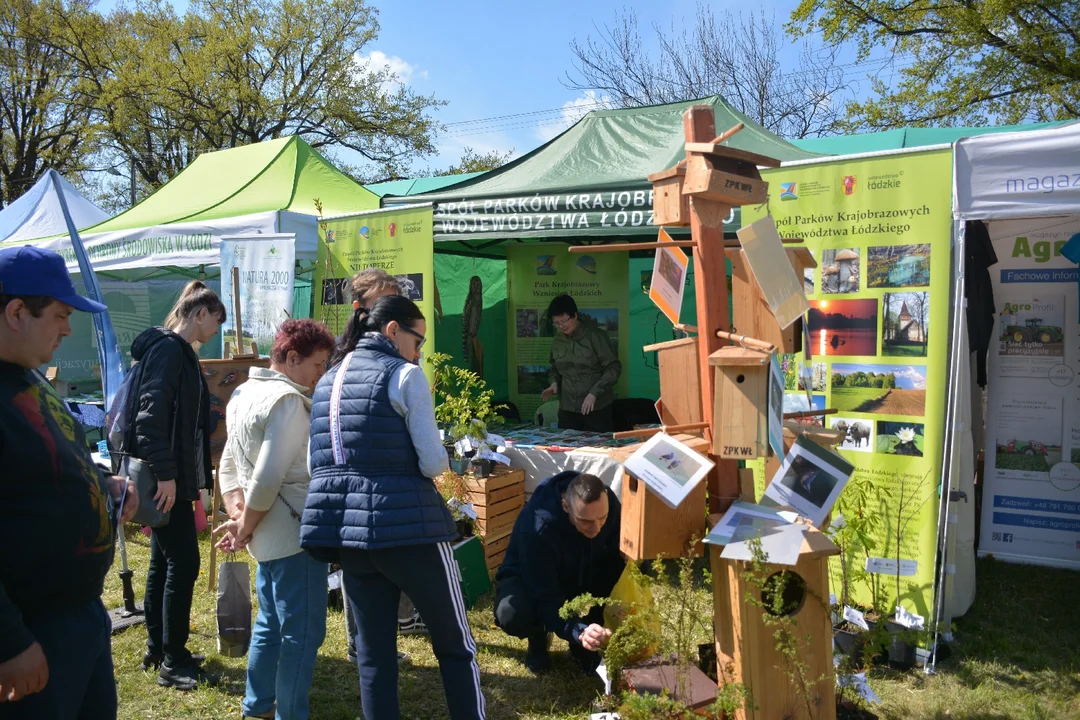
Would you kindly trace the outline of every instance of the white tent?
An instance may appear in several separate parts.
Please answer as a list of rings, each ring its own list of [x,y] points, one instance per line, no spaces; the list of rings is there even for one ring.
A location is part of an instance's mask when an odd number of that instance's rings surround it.
[[[80,229],[101,223],[109,217],[106,212],[87,199],[54,170],[48,170],[31,189],[0,211],[0,242],[25,242],[52,235],[61,234],[66,236],[67,230],[59,197],[51,178],[55,176],[76,229]]]
[[[942,523],[945,555],[941,568],[940,618],[946,624],[968,609],[975,596],[974,548],[975,542],[974,464],[977,453],[986,445],[979,554],[1021,562],[1080,567],[1080,544],[1075,544],[1078,521],[1054,512],[1052,504],[1077,494],[1063,488],[1080,486],[1080,468],[1069,462],[1069,450],[1080,454],[1080,379],[1080,361],[1075,352],[1078,317],[1076,267],[1060,254],[1065,239],[1080,228],[1080,125],[1076,122],[1048,129],[988,135],[958,140],[954,147],[953,213],[955,222],[953,332],[948,410],[951,439],[946,459],[948,503],[943,503]],[[989,347],[985,425],[983,393],[973,380],[965,305],[965,267],[966,221],[985,221],[998,262],[989,269],[999,321]],[[1055,465],[1053,438],[1024,446],[1027,459],[1043,451],[1048,469],[1061,468],[1057,483],[1052,472],[1030,472],[996,460],[999,443],[1015,458],[1014,447],[1008,443],[1010,433],[1029,441],[1042,421],[1062,436],[1057,450],[1065,453]],[[1012,351],[1002,332],[1024,334],[1019,315],[1002,317],[1006,304],[1015,307],[1019,297],[1031,299],[1040,316],[1027,321],[1053,341],[1049,327],[1056,321],[1065,341],[1015,343],[1032,349]]]

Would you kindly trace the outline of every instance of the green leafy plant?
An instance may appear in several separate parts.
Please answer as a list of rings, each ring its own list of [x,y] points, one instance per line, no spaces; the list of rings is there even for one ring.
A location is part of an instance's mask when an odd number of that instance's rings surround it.
[[[452,357],[445,353],[435,353],[426,360],[433,368],[433,379],[432,390],[437,424],[447,432],[449,441],[455,443],[467,437],[482,445],[486,444],[489,428],[503,422],[497,411],[507,406],[493,404],[494,390],[488,389],[485,381],[476,373],[451,364]]]
[[[467,491],[463,477],[452,471],[448,470],[434,479],[435,485],[440,494],[447,503],[455,522],[462,522],[466,527],[472,529],[475,525],[473,519],[461,510],[461,506],[469,502]]]

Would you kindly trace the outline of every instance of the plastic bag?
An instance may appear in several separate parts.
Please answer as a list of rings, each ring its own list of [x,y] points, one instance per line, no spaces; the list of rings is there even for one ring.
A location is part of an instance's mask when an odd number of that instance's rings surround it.
[[[659,617],[650,611],[653,607],[653,599],[651,590],[636,581],[629,564],[624,569],[619,579],[609,594],[609,598],[615,602],[604,607],[604,628],[614,631],[624,622],[627,617],[640,611],[649,613],[646,621],[649,634],[656,638],[660,637],[662,628]],[[636,662],[652,656],[658,651],[658,647],[644,648],[636,657],[628,658],[628,662]]]
[[[218,579],[217,620],[218,628],[218,650],[221,655],[228,657],[242,657],[247,653],[252,633],[252,608],[249,567],[246,562],[229,561],[220,564]]]

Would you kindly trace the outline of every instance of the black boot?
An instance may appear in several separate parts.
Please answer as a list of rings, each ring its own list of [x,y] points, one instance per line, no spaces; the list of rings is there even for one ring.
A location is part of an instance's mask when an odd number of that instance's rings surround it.
[[[545,672],[551,668],[551,662],[549,651],[552,638],[552,633],[540,632],[533,635],[528,638],[528,647],[525,660],[525,665],[532,673],[539,674]]]
[[[217,684],[219,678],[208,673],[196,663],[192,661],[174,668],[162,663],[159,673],[158,684],[165,687],[170,687],[184,691],[194,690],[198,685],[203,684],[212,686]]]
[[[144,671],[155,670],[159,669],[163,660],[163,654],[147,651],[144,655],[139,668]],[[199,654],[191,654],[191,661],[197,665],[201,665],[205,660],[205,655]]]

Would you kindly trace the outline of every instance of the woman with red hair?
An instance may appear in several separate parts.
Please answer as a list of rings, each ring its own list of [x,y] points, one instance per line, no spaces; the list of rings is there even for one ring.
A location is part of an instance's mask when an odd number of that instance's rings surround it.
[[[321,323],[306,319],[284,321],[275,337],[269,368],[251,368],[248,380],[235,390],[227,408],[228,440],[221,460],[220,485],[232,518],[215,531],[224,535],[218,546],[230,553],[246,547],[258,563],[256,580],[259,609],[249,652],[246,694],[241,704],[245,717],[305,720],[310,715],[309,696],[316,656],[326,631],[328,564],[315,561],[299,544],[300,521],[310,482],[307,460],[311,402],[309,395],[322,375],[335,339]]]

